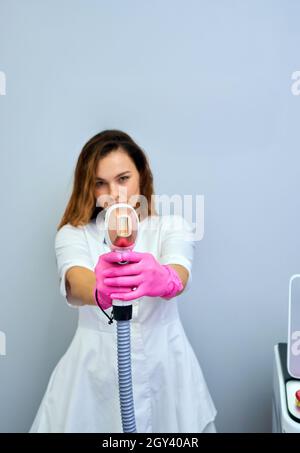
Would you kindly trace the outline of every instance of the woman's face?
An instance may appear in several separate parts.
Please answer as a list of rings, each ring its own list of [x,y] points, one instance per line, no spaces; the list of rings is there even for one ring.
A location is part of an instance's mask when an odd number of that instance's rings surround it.
[[[140,194],[140,182],[139,173],[134,163],[127,153],[121,150],[116,150],[111,152],[106,156],[100,159],[96,170],[95,189],[95,198],[102,196],[98,201],[98,206],[105,207],[109,206],[115,203],[129,203],[131,196]]]

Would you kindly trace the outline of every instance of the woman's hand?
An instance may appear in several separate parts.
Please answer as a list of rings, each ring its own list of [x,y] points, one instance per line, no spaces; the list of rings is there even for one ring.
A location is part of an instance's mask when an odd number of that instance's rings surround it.
[[[106,287],[123,289],[118,291],[111,291],[110,295],[112,299],[128,301],[144,296],[160,297],[169,298],[173,297],[183,289],[183,285],[176,271],[170,265],[161,265],[151,253],[129,252],[125,252],[121,254],[124,261],[128,261],[128,264],[114,266],[103,270],[104,282]],[[123,291],[125,287],[129,291]]]
[[[122,267],[118,262],[122,260],[121,254],[116,252],[110,252],[105,254],[100,255],[98,262],[94,270],[96,277],[96,283],[93,291],[95,302],[98,306],[96,299],[96,291],[97,289],[98,300],[102,308],[105,310],[112,306],[112,302],[111,293],[124,293],[131,292],[130,288],[123,286],[115,286],[113,285],[107,286],[104,281],[105,277],[104,274],[104,270],[110,270],[112,271]],[[116,297],[113,298],[116,299]]]

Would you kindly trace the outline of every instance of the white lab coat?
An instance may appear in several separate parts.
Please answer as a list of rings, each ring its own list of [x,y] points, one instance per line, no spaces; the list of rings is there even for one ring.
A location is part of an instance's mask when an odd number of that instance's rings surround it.
[[[189,279],[185,290],[181,295],[168,300],[157,297],[143,297],[133,301],[133,310],[131,324],[131,340],[132,380],[137,432],[150,433],[173,433],[202,432],[208,424],[214,420],[217,412],[205,381],[201,368],[181,323],[177,303],[184,304],[188,309],[188,299],[185,294],[191,283],[192,277],[191,272],[194,248],[191,225],[183,217],[176,215],[146,217],[140,224],[140,231],[134,250],[140,252],[151,252],[161,264],[175,263],[183,265],[189,272]],[[83,305],[76,308],[79,314],[77,329],[69,347],[52,372],[46,391],[29,432],[93,432],[122,433],[118,386],[116,321],[108,325],[108,319],[97,306]],[[66,298],[65,273],[72,266],[83,266],[93,271],[101,254],[110,251],[104,242],[103,213],[83,227],[65,225],[56,233],[55,246],[61,293],[70,307],[75,308]],[[111,307],[105,311],[111,315]]]

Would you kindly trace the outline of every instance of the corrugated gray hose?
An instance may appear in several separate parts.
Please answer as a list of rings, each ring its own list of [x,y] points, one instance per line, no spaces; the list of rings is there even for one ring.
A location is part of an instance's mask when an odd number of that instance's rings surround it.
[[[131,361],[130,323],[129,319],[124,321],[117,321],[117,343],[118,365],[119,390],[121,414],[123,430],[124,433],[131,433],[137,432],[136,428],[133,395],[132,384]]]

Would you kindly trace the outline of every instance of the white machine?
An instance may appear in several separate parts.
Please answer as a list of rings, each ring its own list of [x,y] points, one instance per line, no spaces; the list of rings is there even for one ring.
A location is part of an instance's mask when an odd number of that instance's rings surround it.
[[[287,370],[287,343],[278,343],[274,348],[273,400],[272,417],[272,433],[300,433],[300,380],[292,377]]]
[[[273,433],[300,433],[300,275],[296,274],[290,279],[289,288],[289,310],[288,333],[288,343],[279,343],[274,347],[273,392],[272,425],[272,429]]]

